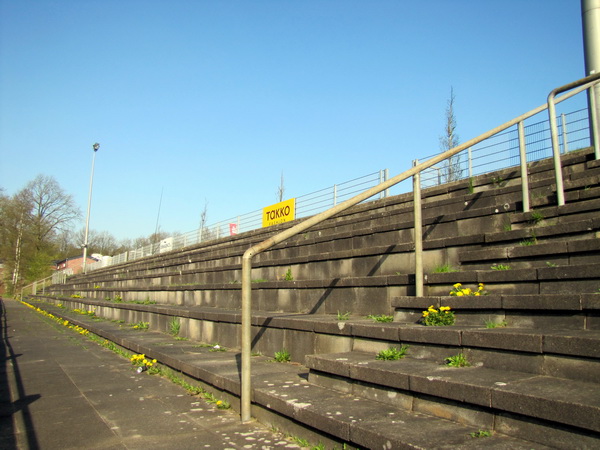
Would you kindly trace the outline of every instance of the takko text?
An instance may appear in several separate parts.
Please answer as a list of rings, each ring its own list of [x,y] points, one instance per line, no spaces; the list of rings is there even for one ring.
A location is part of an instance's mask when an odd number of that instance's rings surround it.
[[[263,208],[263,220],[262,222],[264,228],[272,225],[294,220],[295,218],[295,198],[294,198]]]

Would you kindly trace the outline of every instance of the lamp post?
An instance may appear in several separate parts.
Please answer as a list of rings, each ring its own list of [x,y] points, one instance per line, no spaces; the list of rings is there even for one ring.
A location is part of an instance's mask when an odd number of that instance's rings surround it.
[[[94,168],[96,153],[100,147],[100,143],[94,143],[93,148],[94,153],[93,155],[92,166],[90,178],[89,189],[88,201],[86,221],[84,242],[83,247],[83,254],[82,271],[84,274],[86,270],[87,260],[87,249],[88,245],[89,225],[91,205],[92,193],[93,182]]]

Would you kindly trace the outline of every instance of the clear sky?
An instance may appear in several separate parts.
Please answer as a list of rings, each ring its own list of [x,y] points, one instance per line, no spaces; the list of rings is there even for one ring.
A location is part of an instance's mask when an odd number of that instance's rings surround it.
[[[162,0],[0,0],[0,187],[10,196],[39,174],[52,175],[68,194],[72,194],[85,216],[94,142],[100,143],[95,166],[91,229],[109,232],[119,239],[146,236],[155,231],[161,193],[160,229],[169,233],[196,230],[206,200],[210,224],[274,204],[283,170],[286,198],[299,196],[385,168],[395,175],[409,168],[412,160],[437,153],[443,129],[446,104],[453,86],[458,133],[463,142],[545,102],[551,89],[585,76],[579,0],[441,0],[419,1],[383,0]]]

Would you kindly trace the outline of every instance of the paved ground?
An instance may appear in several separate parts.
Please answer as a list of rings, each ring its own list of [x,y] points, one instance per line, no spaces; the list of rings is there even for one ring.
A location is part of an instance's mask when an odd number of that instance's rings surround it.
[[[165,379],[145,373],[137,374],[127,360],[58,324],[16,301],[3,299],[0,302],[0,325],[2,336],[0,343],[0,449],[177,449],[300,448],[256,423],[241,424],[238,415],[229,411],[220,410],[198,397],[191,396],[182,388]]]

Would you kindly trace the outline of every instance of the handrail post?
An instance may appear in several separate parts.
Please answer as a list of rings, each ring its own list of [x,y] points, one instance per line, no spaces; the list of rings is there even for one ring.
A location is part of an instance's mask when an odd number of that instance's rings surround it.
[[[589,96],[588,94],[590,109],[590,114],[591,132],[593,139],[595,158],[596,160],[600,159],[600,140],[596,118],[596,104],[595,93],[596,85],[594,85],[589,88]]]
[[[557,202],[559,207],[565,205],[564,192],[564,188],[562,172],[561,158],[558,137],[555,102],[554,101],[555,91],[552,91],[548,97],[548,111],[550,124],[554,166],[556,186]]]
[[[251,316],[251,278],[253,249],[249,248],[244,254],[242,258],[242,306],[241,329],[241,357],[242,361],[241,372],[241,422],[247,422],[251,420]]]
[[[423,255],[422,232],[422,210],[421,193],[420,172],[416,172],[413,176],[413,192],[414,214],[414,232],[415,254],[415,294],[419,297],[423,296],[424,287],[423,284]],[[413,160],[413,167],[418,166],[418,160]]]
[[[565,204],[564,195],[564,188],[562,175],[562,171],[558,138],[557,123],[556,119],[555,96],[560,93],[570,90],[579,91],[574,88],[580,88],[588,83],[596,83],[600,78],[600,73],[595,73],[586,77],[555,89],[550,92],[548,96],[547,103],[551,133],[551,137],[553,153],[555,176],[557,187],[557,195],[558,205],[561,206]],[[595,88],[595,84],[586,87]],[[567,98],[566,95],[562,97]]]
[[[518,122],[518,131],[519,147],[521,179],[522,189],[522,194],[523,212],[529,212],[530,210],[529,188],[528,181],[528,172],[526,150],[526,146],[524,128],[523,121]]]

